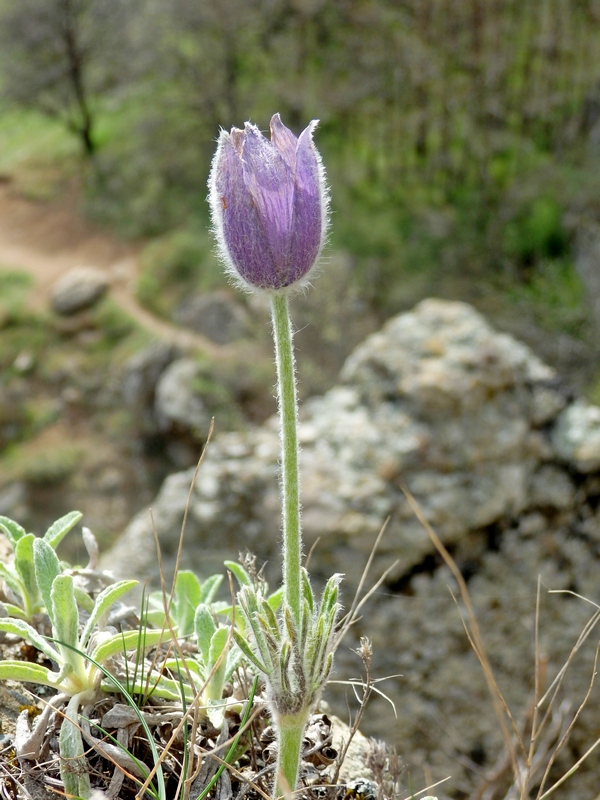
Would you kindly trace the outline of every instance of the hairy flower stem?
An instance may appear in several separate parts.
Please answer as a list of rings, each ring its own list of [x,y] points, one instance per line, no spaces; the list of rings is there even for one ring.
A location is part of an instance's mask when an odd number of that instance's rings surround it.
[[[283,580],[285,600],[298,627],[300,627],[301,567],[301,547],[298,448],[297,421],[297,400],[293,346],[293,334],[289,311],[287,294],[273,294],[271,302],[272,320],[278,382],[278,400],[280,419],[281,443],[281,469],[283,536]]]
[[[273,796],[274,800],[287,796],[296,789],[297,784],[304,730],[307,722],[307,715],[303,713],[299,715],[289,715],[277,718],[278,746],[277,770]]]

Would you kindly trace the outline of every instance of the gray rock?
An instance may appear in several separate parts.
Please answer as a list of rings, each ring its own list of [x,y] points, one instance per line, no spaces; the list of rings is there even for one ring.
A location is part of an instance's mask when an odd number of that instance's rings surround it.
[[[226,291],[216,291],[208,293],[192,295],[184,300],[175,311],[173,315],[174,321],[199,333],[219,344],[226,344],[242,337],[249,330],[249,316],[245,308]]]
[[[557,455],[580,472],[588,473],[600,469],[600,408],[591,405],[583,401],[577,401],[568,407],[560,416],[554,429],[552,440]]]
[[[531,506],[537,506],[541,508],[550,508],[566,510],[572,508],[575,497],[575,488],[567,473],[556,465],[548,464],[542,466],[532,477],[529,489],[531,496]]]
[[[459,541],[470,532],[512,518],[542,503],[544,479],[538,474],[540,467],[553,456],[551,441],[538,424],[555,416],[565,399],[550,387],[556,375],[523,345],[493,330],[475,310],[465,304],[428,300],[409,313],[398,316],[354,351],[341,372],[343,384],[303,404],[300,430],[305,542],[308,549],[320,537],[319,556],[324,571],[335,565],[355,583],[375,536],[386,518],[391,516],[388,534],[377,564],[387,563],[391,554],[402,562],[396,574],[404,574],[432,553],[432,546],[404,499],[402,484],[415,496],[425,515],[447,544]],[[278,435],[276,418],[258,430],[220,435],[212,441],[192,495],[189,522],[207,548],[251,546],[267,559],[275,557],[279,531],[277,491]],[[165,425],[174,421],[190,426],[202,426],[206,419],[201,400],[194,392],[195,362],[185,359],[173,362],[160,378],[155,406]],[[562,508],[570,495],[567,483],[553,473],[553,485],[562,487],[555,500]],[[189,491],[182,491],[179,499],[169,496],[170,512],[177,508],[181,519]],[[164,542],[176,541],[179,532],[177,525],[158,529]],[[128,532],[118,546],[127,548]]]
[[[26,484],[22,481],[14,481],[0,488],[0,515],[8,517],[15,520],[24,520],[29,517],[28,501]]]
[[[52,310],[61,315],[68,316],[92,306],[105,294],[108,288],[108,281],[106,275],[100,270],[90,267],[78,267],[69,271],[58,280],[52,289],[51,300]]]
[[[158,430],[159,424],[156,415],[155,403],[156,387],[160,377],[169,364],[177,357],[177,349],[171,345],[163,343],[156,343],[133,356],[126,365],[122,380],[122,394],[126,404],[134,413],[136,423],[144,433],[153,433]]]
[[[166,431],[175,425],[194,431],[203,430],[207,431],[210,424],[210,418],[195,384],[200,375],[199,367],[193,359],[187,358],[180,358],[171,363],[161,375],[156,386],[155,401],[155,409],[159,429]]]

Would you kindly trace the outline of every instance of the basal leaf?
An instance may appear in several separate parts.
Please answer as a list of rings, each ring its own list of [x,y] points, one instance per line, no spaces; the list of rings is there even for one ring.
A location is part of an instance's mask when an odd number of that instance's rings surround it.
[[[210,577],[203,581],[201,587],[201,592],[199,602],[209,605],[212,603],[221,584],[223,579],[222,575],[217,574]]]
[[[71,648],[78,648],[79,615],[73,589],[73,577],[69,575],[58,575],[54,580],[51,591],[51,598],[54,615],[53,636],[57,641],[57,645],[63,654],[65,662],[79,666],[81,656]]]
[[[88,613],[91,614],[95,604],[93,598],[83,589],[80,586],[74,585],[74,590],[75,598],[79,607]]]
[[[60,655],[45,638],[40,635],[35,629],[24,620],[11,618],[0,618],[0,630],[9,633],[19,636],[28,641],[51,659],[60,662]]]
[[[23,609],[11,603],[4,602],[0,605],[5,613],[1,616],[8,616],[24,620],[27,618],[25,613]]]
[[[54,624],[54,617],[52,605],[51,594],[53,581],[61,572],[60,564],[57,556],[53,548],[43,539],[36,538],[33,544],[35,573],[36,581],[46,608],[46,610],[53,624]]]
[[[225,561],[224,563],[227,569],[233,573],[241,587],[248,586],[252,586],[253,584],[250,574],[247,571],[241,564],[231,561]]]
[[[86,760],[84,747],[79,726],[79,699],[76,694],[69,702],[61,726],[59,738],[60,760],[60,772],[67,797],[81,798],[87,800],[91,794],[91,787],[89,773],[89,767]]]
[[[0,516],[0,529],[5,533],[14,549],[15,545],[22,537],[26,535],[26,531],[16,522],[4,516]]]
[[[234,630],[233,635],[235,642],[247,659],[264,674],[269,674],[269,671],[256,655],[247,642],[238,632]]]
[[[267,599],[267,601],[273,610],[276,611],[281,607],[283,601],[284,595],[284,591],[283,586],[270,595]]]
[[[0,575],[4,580],[7,585],[12,591],[21,596],[23,589],[17,574],[4,564],[0,563]]]
[[[172,605],[171,613],[178,627],[178,632],[181,637],[185,637],[191,635],[194,631],[194,617],[197,607],[200,602],[201,591],[199,579],[191,570],[183,570],[177,573],[175,588],[175,596]]]
[[[112,636],[99,644],[92,653],[91,658],[95,661],[101,664],[110,657],[127,651],[136,650],[141,647],[148,648],[156,645],[170,638],[170,631],[146,631],[142,634],[137,630],[132,630]]]
[[[209,692],[209,697],[216,699],[221,699],[223,686],[227,667],[227,650],[230,639],[229,633],[229,629],[224,627],[219,627],[215,632],[210,643],[209,662],[208,667],[211,672],[218,662],[219,665],[210,681]]]
[[[78,511],[72,511],[67,514],[52,524],[45,533],[43,538],[51,547],[55,549],[64,537],[82,518],[82,513]]]
[[[113,604],[125,593],[134,587],[139,582],[136,580],[123,580],[109,586],[100,593],[97,597],[92,611],[79,640],[79,645],[80,649],[84,649],[87,644],[90,635],[99,621],[108,611]]]
[[[58,675],[42,665],[19,661],[6,660],[0,662],[0,680],[11,680],[29,682],[52,687],[59,688],[54,678]]]
[[[21,580],[24,592],[26,596],[22,597],[23,602],[29,612],[34,613],[39,602],[40,596],[35,574],[33,545],[36,537],[32,534],[27,534],[20,538],[15,547],[15,555],[14,566]]]
[[[209,664],[211,640],[216,630],[216,626],[210,608],[205,604],[200,604],[196,610],[194,624],[195,633],[199,650],[205,665]]]

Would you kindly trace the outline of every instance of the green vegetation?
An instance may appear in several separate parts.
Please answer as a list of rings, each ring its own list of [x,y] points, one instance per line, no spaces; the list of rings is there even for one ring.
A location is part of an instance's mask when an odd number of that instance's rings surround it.
[[[194,292],[208,291],[224,286],[227,282],[222,269],[213,252],[214,247],[213,242],[206,230],[183,229],[160,237],[147,246],[141,257],[141,271],[137,281],[136,294],[139,301],[151,311],[166,318],[171,318],[173,312],[182,300]]]
[[[23,272],[0,267],[0,330],[18,321],[21,317],[27,296],[32,284],[32,280],[30,276]]]
[[[542,11],[536,1],[486,3],[461,0],[448,4],[427,0],[370,0],[366,3],[258,4],[235,0],[223,16],[218,3],[177,0],[173,3],[65,2],[73,16],[76,62],[63,46],[66,34],[57,0],[1,0],[3,26],[0,77],[4,97],[0,125],[0,170],[25,192],[56,183],[56,173],[80,175],[87,213],[125,235],[161,236],[145,252],[136,294],[150,310],[167,318],[192,286],[199,292],[222,284],[207,235],[206,180],[217,130],[251,119],[264,128],[274,110],[296,131],[314,116],[321,120],[317,143],[327,164],[333,199],[332,247],[351,253],[356,263],[348,279],[377,315],[388,316],[426,292],[440,291],[469,300],[500,292],[512,303],[509,284],[520,298],[532,295],[543,303],[541,285],[560,273],[574,292],[573,243],[579,218],[593,212],[600,183],[594,144],[600,63],[593,57],[600,46],[600,20],[593,4],[548,0]],[[561,315],[551,301],[550,323],[573,334],[571,314]],[[51,80],[46,69],[60,51],[64,69]]]

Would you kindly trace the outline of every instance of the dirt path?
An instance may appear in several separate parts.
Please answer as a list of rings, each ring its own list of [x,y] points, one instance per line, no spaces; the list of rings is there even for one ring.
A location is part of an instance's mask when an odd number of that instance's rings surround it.
[[[13,193],[9,185],[0,188],[0,269],[9,268],[25,270],[34,277],[34,285],[30,302],[38,309],[48,308],[52,287],[61,276],[74,267],[91,266],[103,271],[107,277],[112,297],[130,316],[160,339],[176,345],[185,350],[197,349],[214,356],[221,352],[221,348],[198,334],[178,327],[153,315],[138,303],[133,290],[138,270],[139,245],[120,242],[87,222],[72,203],[58,206],[29,201]]]

